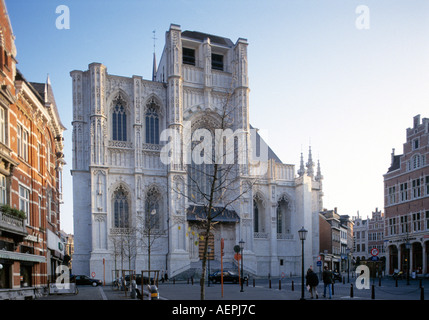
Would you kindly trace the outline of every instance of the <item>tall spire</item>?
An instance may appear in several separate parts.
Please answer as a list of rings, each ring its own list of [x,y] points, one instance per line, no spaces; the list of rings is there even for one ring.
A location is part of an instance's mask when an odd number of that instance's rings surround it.
[[[154,51],[153,56],[153,68],[152,81],[156,81],[157,66],[156,61],[156,55]]]
[[[304,175],[305,174],[305,170],[303,157],[303,153],[301,152],[300,168],[298,171],[298,174],[300,177]]]
[[[320,162],[318,159],[317,166],[317,171],[316,175],[315,180],[319,181],[323,179],[323,175],[321,173]]]
[[[314,163],[312,159],[311,146],[309,148],[309,152],[308,161],[306,165],[307,169],[307,175],[311,177],[313,177],[314,173]]]
[[[152,81],[156,81],[157,66],[156,59],[156,51],[155,53],[156,41],[155,32],[157,31],[153,30],[153,38],[152,38],[154,42],[153,47],[153,66]]]

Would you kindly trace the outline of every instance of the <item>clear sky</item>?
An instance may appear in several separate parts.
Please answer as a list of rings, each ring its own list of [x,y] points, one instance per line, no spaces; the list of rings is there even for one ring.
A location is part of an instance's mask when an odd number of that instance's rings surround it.
[[[376,207],[383,209],[383,176],[389,167],[392,148],[401,154],[407,128],[412,126],[412,118],[418,114],[429,118],[429,1],[417,0],[266,0],[262,1],[248,0],[102,0],[5,0],[16,39],[18,68],[29,82],[44,82],[49,73],[62,122],[67,128],[65,134],[64,203],[61,208],[61,227],[67,232],[73,232],[72,178],[70,174],[72,159],[72,85],[69,73],[73,70],[85,70],[91,62],[100,62],[106,66],[108,73],[125,76],[139,75],[146,79],[152,78],[153,30],[156,30],[156,52],[159,61],[166,33],[171,23],[179,24],[183,30],[199,31],[230,38],[234,43],[241,37],[249,41],[248,53],[250,92],[250,121],[253,126],[266,132],[265,139],[284,163],[295,164],[298,170],[301,150],[306,161],[310,144],[315,160],[320,159],[324,190],[324,208],[331,209],[337,207],[340,214],[370,216]],[[58,5],[67,5],[70,11],[70,29],[57,29],[56,21],[60,14],[55,12]],[[356,10],[360,4],[365,6],[365,11]]]

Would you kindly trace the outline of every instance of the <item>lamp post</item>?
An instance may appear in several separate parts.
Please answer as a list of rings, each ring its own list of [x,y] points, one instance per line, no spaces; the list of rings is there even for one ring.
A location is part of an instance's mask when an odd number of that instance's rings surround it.
[[[308,231],[303,227],[297,232],[299,233],[299,237],[302,243],[302,264],[301,287],[301,300],[304,300],[304,240],[306,240],[307,233]]]
[[[406,241],[405,246],[407,250],[407,256],[406,260],[407,264],[406,262],[407,268],[407,285],[410,285],[409,278],[410,260],[409,262],[410,258],[410,254],[411,244],[407,239],[407,243]]]
[[[244,280],[243,274],[244,276],[243,271],[243,253],[244,243],[245,243],[242,239],[239,241],[239,245],[241,253],[241,276],[240,274],[241,280],[241,288],[240,292],[244,292],[243,287],[243,281],[244,283],[243,278]]]

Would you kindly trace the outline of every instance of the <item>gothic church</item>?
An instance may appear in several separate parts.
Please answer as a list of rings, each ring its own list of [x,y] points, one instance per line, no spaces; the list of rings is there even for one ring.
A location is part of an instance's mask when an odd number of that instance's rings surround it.
[[[171,24],[165,36],[166,42],[158,65],[154,59],[153,75],[151,81],[138,76],[127,77],[109,74],[103,64],[91,63],[86,71],[75,70],[71,72],[73,91],[73,164],[74,238],[73,273],[91,275],[110,281],[115,277],[114,270],[147,270],[149,265],[151,270],[166,270],[170,278],[201,270],[201,243],[205,235],[199,227],[198,218],[201,214],[200,197],[185,195],[191,188],[187,171],[182,164],[164,164],[160,156],[166,143],[162,138],[162,132],[168,129],[175,130],[182,136],[185,122],[192,122],[192,130],[211,126],[219,120],[219,114],[226,99],[235,107],[230,122],[232,130],[241,130],[249,136],[252,128],[249,122],[249,98],[247,40],[239,38],[234,44],[230,39],[193,31],[182,31],[180,26]],[[220,268],[222,238],[224,242],[223,268],[236,268],[234,246],[244,240],[244,272],[256,276],[276,276],[301,274],[301,243],[297,232],[303,226],[309,231],[305,243],[306,268],[315,264],[319,251],[319,213],[322,209],[322,178],[319,165],[315,168],[310,148],[306,167],[301,153],[301,165],[296,173],[294,165],[282,163],[270,148],[264,165],[266,170],[256,176],[249,165],[241,169],[238,184],[252,186],[235,201],[229,203],[225,214],[218,218],[209,235],[211,270]]]

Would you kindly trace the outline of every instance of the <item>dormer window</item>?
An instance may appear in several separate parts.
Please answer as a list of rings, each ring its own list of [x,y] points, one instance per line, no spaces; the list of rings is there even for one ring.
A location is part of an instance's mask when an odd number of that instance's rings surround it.
[[[183,53],[182,51],[183,59],[183,64],[195,65],[195,50],[193,49],[187,48],[183,48]]]
[[[223,55],[216,54],[212,54],[212,69],[217,70],[223,71]]]

